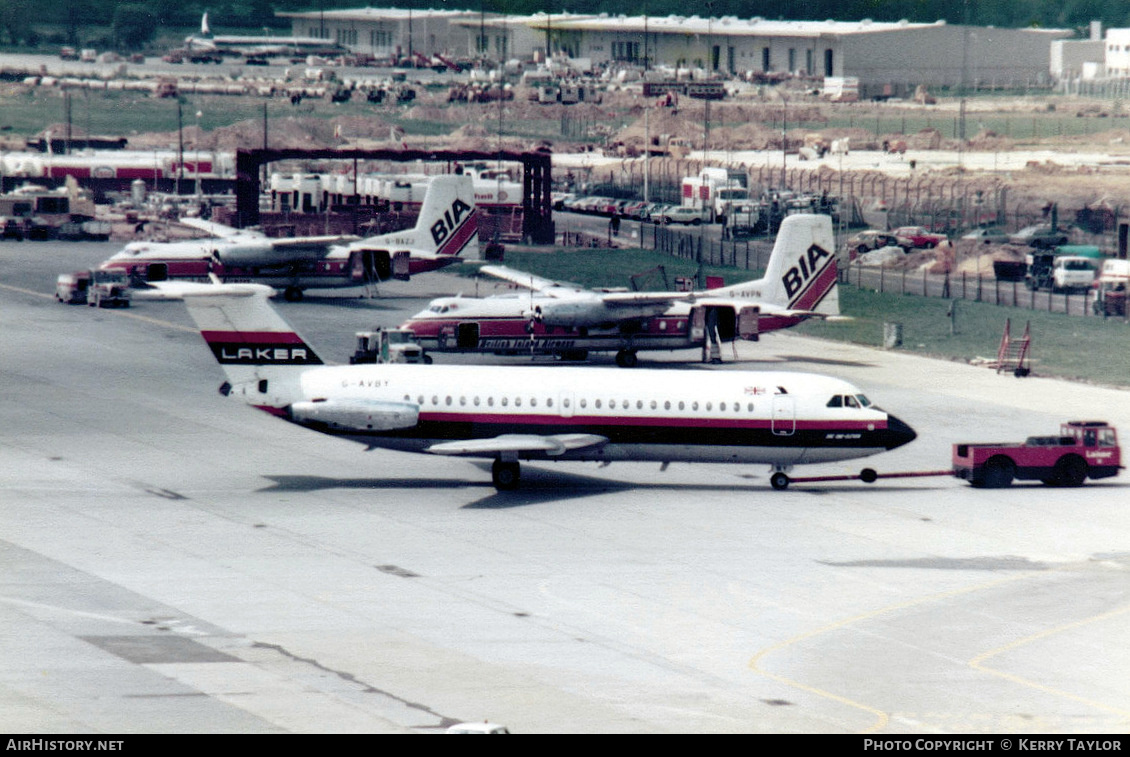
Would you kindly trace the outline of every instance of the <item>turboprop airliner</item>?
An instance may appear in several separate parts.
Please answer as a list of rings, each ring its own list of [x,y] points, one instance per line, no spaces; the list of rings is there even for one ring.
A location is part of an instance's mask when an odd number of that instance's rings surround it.
[[[258,231],[238,229],[197,220],[191,224],[212,234],[211,238],[172,242],[132,242],[101,265],[101,269],[125,272],[134,281],[157,282],[170,280],[208,282],[212,273],[224,281],[262,283],[281,289],[287,300],[300,301],[306,288],[358,287],[394,278],[402,279],[458,262],[479,259],[478,219],[471,176],[451,174],[431,178],[415,228],[362,239],[333,236],[296,238],[270,238]]]
[[[840,379],[803,373],[730,370],[655,370],[628,372],[585,366],[446,366],[411,364],[327,365],[305,340],[291,329],[267,300],[271,290],[259,284],[198,285],[180,293],[191,315],[228,378],[220,391],[288,422],[375,448],[493,460],[492,481],[499,491],[518,487],[521,460],[704,462],[771,465],[770,485],[780,490],[788,486],[791,466],[866,457],[904,445],[917,436],[908,425],[871,404],[858,388]]]
[[[837,272],[831,218],[824,215],[800,214],[784,218],[763,278],[726,287],[696,292],[640,292],[591,290],[560,283],[500,266],[484,266],[481,270],[530,291],[482,298],[442,297],[401,325],[415,334],[420,344],[431,351],[547,355],[582,360],[591,351],[615,351],[617,364],[626,368],[637,364],[637,351],[703,348],[704,359],[721,360],[720,344],[739,339],[756,340],[761,333],[789,327],[810,318],[839,316]]]

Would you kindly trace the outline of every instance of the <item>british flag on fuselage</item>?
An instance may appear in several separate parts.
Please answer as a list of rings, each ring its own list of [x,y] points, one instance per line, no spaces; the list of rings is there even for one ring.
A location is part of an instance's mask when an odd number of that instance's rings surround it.
[[[213,275],[225,282],[263,283],[282,291],[288,300],[300,300],[304,290],[364,286],[393,278],[406,279],[415,274],[433,271],[456,262],[479,259],[478,220],[471,177],[462,175],[444,175],[431,178],[415,228],[365,238],[334,236],[291,238],[271,238],[259,231],[238,229],[207,222],[187,220],[183,222],[206,231],[211,237],[177,242],[133,242],[102,264],[101,269],[124,271],[138,287],[150,282],[175,281],[208,282]]]

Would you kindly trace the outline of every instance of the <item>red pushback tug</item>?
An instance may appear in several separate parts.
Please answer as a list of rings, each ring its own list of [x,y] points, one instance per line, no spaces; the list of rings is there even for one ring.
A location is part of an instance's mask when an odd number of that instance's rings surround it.
[[[967,480],[975,487],[994,488],[1007,487],[1015,480],[1038,480],[1053,486],[1081,486],[1087,478],[1096,479],[1116,476],[1122,467],[1116,428],[1103,421],[1073,421],[1061,424],[1059,436],[1030,437],[1023,443],[962,443],[953,445],[953,476]]]

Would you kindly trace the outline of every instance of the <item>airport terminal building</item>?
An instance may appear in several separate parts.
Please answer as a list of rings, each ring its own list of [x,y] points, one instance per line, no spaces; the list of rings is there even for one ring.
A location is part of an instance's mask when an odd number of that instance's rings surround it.
[[[357,52],[378,56],[412,54],[529,59],[559,53],[591,61],[592,65],[676,66],[736,75],[757,76],[788,74],[814,77],[856,77],[862,96],[908,94],[918,85],[956,86],[964,81],[970,85],[1017,87],[1048,82],[1052,42],[1073,37],[1071,30],[961,26],[940,21],[929,23],[854,21],[807,21],[669,16],[665,17],[557,14],[515,17],[469,11],[381,9],[367,9],[279,14],[291,18],[293,34],[332,39]]]

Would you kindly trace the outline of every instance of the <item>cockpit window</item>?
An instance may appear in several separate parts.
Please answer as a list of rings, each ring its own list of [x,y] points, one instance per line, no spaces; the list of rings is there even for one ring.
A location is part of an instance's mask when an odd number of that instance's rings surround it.
[[[860,394],[858,395],[837,395],[832,397],[827,403],[827,407],[831,408],[848,407],[857,409],[870,407],[871,403],[865,395]]]

